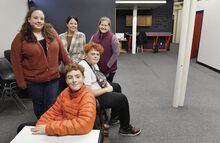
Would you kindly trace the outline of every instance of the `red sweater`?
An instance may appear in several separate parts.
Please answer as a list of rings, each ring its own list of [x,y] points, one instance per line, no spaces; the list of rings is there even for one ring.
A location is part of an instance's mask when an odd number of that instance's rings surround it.
[[[64,63],[65,64],[69,64],[71,61],[68,55],[68,54],[64,48],[62,43],[57,34],[55,38],[52,42],[51,42],[46,39],[47,53],[47,57],[44,51],[39,42],[35,43],[23,41],[21,39],[21,35],[18,33],[12,43],[11,48],[11,60],[13,69],[15,76],[17,82],[19,87],[23,87],[27,85],[27,83],[41,83],[49,81],[55,79],[59,78],[59,57]]]
[[[85,134],[91,131],[94,125],[95,120],[96,116],[96,100],[94,95],[86,89],[85,84],[80,90],[74,93],[73,94],[69,88],[67,88],[61,92],[61,93],[58,97],[54,105],[46,112],[41,116],[37,123],[37,125],[44,124],[46,125],[46,133],[49,135],[56,135]]]

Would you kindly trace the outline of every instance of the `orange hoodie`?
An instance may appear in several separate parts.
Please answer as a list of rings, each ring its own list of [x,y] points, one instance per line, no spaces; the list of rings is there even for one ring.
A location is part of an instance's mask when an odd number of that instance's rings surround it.
[[[44,124],[46,125],[46,133],[49,135],[58,135],[81,134],[85,134],[91,131],[94,125],[95,120],[96,116],[96,105],[95,96],[90,92],[86,89],[85,85],[83,85],[81,89],[78,91],[74,93],[73,94],[69,88],[64,89],[57,99],[53,106],[46,112],[41,116],[37,123],[37,125]]]

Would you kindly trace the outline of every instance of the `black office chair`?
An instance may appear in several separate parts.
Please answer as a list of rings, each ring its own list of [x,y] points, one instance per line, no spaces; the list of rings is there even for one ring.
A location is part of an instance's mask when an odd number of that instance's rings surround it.
[[[18,94],[19,97],[22,98],[30,98],[30,97],[25,89],[19,89]],[[11,64],[11,58],[10,60],[11,55],[9,54],[11,54],[11,50],[9,49],[10,50],[5,50],[4,52],[4,56]]]
[[[136,42],[137,47],[137,51],[138,53],[140,49],[143,54],[144,49],[144,45],[147,41],[146,33],[144,31],[140,31],[137,35]]]
[[[4,109],[5,97],[9,96],[12,97],[19,110],[23,112],[26,108],[26,107],[23,103],[21,99],[19,98],[17,92],[18,94],[18,89],[12,69],[10,62],[5,58],[0,58],[0,110]]]
[[[11,64],[10,53],[11,55],[11,50],[5,50],[4,52],[4,56]]]

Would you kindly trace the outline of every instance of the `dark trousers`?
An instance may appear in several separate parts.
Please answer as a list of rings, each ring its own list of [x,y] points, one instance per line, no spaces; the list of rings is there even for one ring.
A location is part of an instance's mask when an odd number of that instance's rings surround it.
[[[62,73],[60,73],[59,84],[59,92],[58,90],[59,94],[67,87],[69,86],[67,85],[65,75]]]
[[[122,91],[121,90],[121,86],[117,83],[112,82],[112,83],[109,84],[113,87],[113,92],[116,92],[121,93]]]
[[[113,92],[122,93],[121,88],[121,86],[117,83],[113,83],[115,82],[111,83],[110,83],[113,88]],[[119,115],[118,110],[117,108],[111,108],[111,119],[109,120],[116,118],[114,117],[118,117],[118,113]]]
[[[111,108],[112,110],[112,116],[115,116],[116,113],[119,117],[120,123],[120,128],[127,128],[129,126],[130,120],[129,105],[127,97],[123,94],[119,92],[121,92],[121,88],[119,84],[115,83],[111,83],[111,84],[113,87],[113,92],[109,92],[105,93],[104,94],[97,97],[97,98],[99,102],[101,107],[104,108]]]
[[[30,96],[31,96],[33,103],[34,112],[37,118],[39,119],[42,114],[50,108],[55,101],[58,95],[59,81],[58,79],[43,83],[37,83],[29,84],[27,87],[27,91]]]
[[[110,74],[106,77],[108,82],[110,83],[113,82],[113,77],[114,79],[115,72],[111,73],[108,73]]]

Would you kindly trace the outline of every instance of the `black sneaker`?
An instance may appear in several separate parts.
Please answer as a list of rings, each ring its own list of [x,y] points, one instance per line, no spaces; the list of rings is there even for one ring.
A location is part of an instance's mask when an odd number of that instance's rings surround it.
[[[130,124],[129,127],[127,129],[123,129],[123,128],[119,130],[120,135],[127,136],[136,136],[140,134],[141,132],[140,128],[136,128],[131,126]]]

